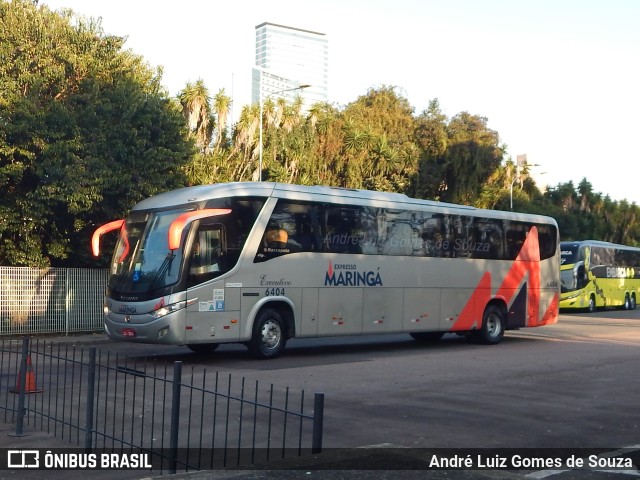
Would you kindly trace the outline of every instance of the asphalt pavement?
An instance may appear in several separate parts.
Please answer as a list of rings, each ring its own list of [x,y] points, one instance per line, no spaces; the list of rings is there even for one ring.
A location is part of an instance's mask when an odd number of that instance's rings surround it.
[[[369,449],[351,450],[335,450],[306,457],[300,457],[279,462],[271,462],[254,470],[225,469],[221,470],[183,472],[172,475],[143,470],[58,470],[12,469],[0,471],[0,479],[39,480],[86,480],[89,474],[93,480],[112,480],[162,479],[217,480],[223,479],[254,480],[266,478],[284,480],[304,478],[321,480],[360,479],[371,478],[409,480],[420,479],[452,479],[471,480],[524,478],[519,473],[498,471],[423,470],[425,460],[416,458],[402,449],[385,449],[384,455]],[[16,436],[16,426],[0,417],[0,451],[5,452],[12,450],[38,450],[43,454],[48,451],[83,452],[78,446],[67,438],[58,438],[51,433],[41,431],[39,425],[25,424],[22,436]],[[88,334],[37,336],[48,343],[82,347],[106,347],[111,341],[104,333]],[[410,465],[402,470],[387,470],[385,465]],[[362,465],[371,465],[365,471]]]
[[[309,456],[271,462],[267,465],[250,470],[240,470],[231,468],[212,471],[200,471],[184,472],[170,475],[148,470],[129,470],[125,469],[103,470],[56,470],[14,469],[0,470],[0,479],[39,480],[86,480],[89,475],[94,480],[136,480],[140,479],[211,480],[227,479],[242,480],[272,479],[279,480],[301,479],[334,480],[351,479],[355,480],[373,478],[407,480],[425,479],[430,480],[456,479],[465,480],[547,478],[554,480],[631,480],[640,476],[631,472],[569,470],[536,472],[497,470],[486,469],[482,470],[429,470],[423,453],[401,448],[363,449],[331,450]],[[41,451],[64,449],[68,451],[82,452],[77,446],[64,438],[57,438],[53,434],[41,431],[39,426],[26,424],[22,436],[15,436],[16,427],[0,416],[0,450],[5,453],[7,449],[22,450],[37,449]],[[81,334],[83,335],[39,336],[48,342],[87,347],[91,346],[106,347],[111,341],[103,334]],[[404,465],[403,470],[389,470],[390,466]]]

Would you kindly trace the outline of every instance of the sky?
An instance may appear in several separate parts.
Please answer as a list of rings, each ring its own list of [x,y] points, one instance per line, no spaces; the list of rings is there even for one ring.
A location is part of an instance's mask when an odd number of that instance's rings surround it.
[[[80,14],[101,19],[105,33],[128,37],[124,47],[145,58],[151,67],[163,66],[163,83],[171,95],[176,95],[187,83],[202,79],[213,96],[222,88],[233,100],[232,121],[237,119],[243,106],[251,102],[251,70],[254,64],[255,25],[268,22],[327,34],[329,45],[329,102],[338,106],[349,104],[372,88],[392,86],[407,99],[417,115],[426,109],[430,100],[438,98],[442,112],[450,118],[464,111],[487,118],[488,127],[497,131],[511,159],[524,154],[540,187],[571,181],[577,186],[584,177],[591,183],[594,192],[640,205],[640,182],[634,177],[640,169],[640,46],[640,0],[368,0],[333,0],[306,2],[299,0],[237,1],[182,0],[178,2],[142,0],[40,0],[52,9],[69,8]]]

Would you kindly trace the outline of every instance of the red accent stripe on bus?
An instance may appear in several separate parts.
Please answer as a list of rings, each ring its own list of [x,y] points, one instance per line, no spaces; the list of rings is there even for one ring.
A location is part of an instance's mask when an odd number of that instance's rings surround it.
[[[512,265],[496,295],[505,299],[508,306],[518,292],[519,288],[523,281],[527,276],[527,292],[528,302],[527,317],[525,320],[525,325],[530,326],[538,324],[539,320],[540,300],[540,264],[539,245],[537,227],[532,227],[527,236],[518,255]]]
[[[559,294],[556,293],[549,307],[545,313],[541,321],[538,325],[545,325],[552,324],[557,322],[557,318],[559,314]]]
[[[453,326],[450,330],[469,330],[474,327],[481,328],[482,317],[485,306],[491,298],[491,276],[489,272],[485,272],[483,276],[474,291],[471,297],[462,310]]]
[[[489,272],[485,272],[475,289],[471,297],[465,305],[451,329],[453,331],[481,328],[482,317],[487,303],[493,298],[502,298],[509,306],[520,290],[522,285],[526,282],[528,303],[525,325],[534,326],[555,323],[558,314],[559,298],[557,293],[541,319],[540,316],[540,263],[539,244],[537,228],[532,226],[517,256],[494,297],[491,292],[491,276]]]

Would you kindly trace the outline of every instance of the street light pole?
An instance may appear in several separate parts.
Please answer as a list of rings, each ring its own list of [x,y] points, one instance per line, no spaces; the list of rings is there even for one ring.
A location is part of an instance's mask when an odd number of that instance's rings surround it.
[[[513,191],[514,183],[518,180],[518,176],[515,176],[511,183],[510,188],[510,210],[513,210]]]
[[[530,177],[528,167],[537,167],[541,165],[537,164],[529,164],[525,162],[522,169],[520,164],[516,166],[516,172],[514,178],[511,182],[510,187],[510,210],[513,210],[513,189],[515,182],[521,179],[522,171],[523,169],[525,178]],[[540,174],[546,173],[545,171]]]
[[[285,89],[270,93],[264,100],[262,95],[262,83],[260,83],[259,108],[260,106],[259,119],[259,181],[262,181],[263,148],[263,105],[265,100],[270,98],[271,96],[279,94],[290,91],[295,91],[310,87],[311,85],[306,84],[291,88]]]

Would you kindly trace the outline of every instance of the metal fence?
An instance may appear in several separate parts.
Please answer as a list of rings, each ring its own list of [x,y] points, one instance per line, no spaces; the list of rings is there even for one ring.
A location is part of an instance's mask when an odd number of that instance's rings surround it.
[[[153,460],[153,469],[173,473],[177,470],[207,469],[265,464],[272,460],[320,452],[322,447],[324,396],[318,393],[312,396],[271,385],[266,386],[203,369],[183,369],[182,362],[167,363],[156,360],[132,358],[98,350],[94,347],[84,349],[37,340],[32,344],[28,336],[21,340],[1,340],[0,345],[0,412],[6,423],[16,423],[16,435],[22,435],[25,429],[38,429],[88,451],[121,450],[147,452]]]
[[[43,269],[23,267],[0,267],[0,334],[9,335],[20,335],[40,333],[49,333],[92,332],[104,330],[103,317],[103,297],[106,285],[108,271],[104,269],[53,268]]]

